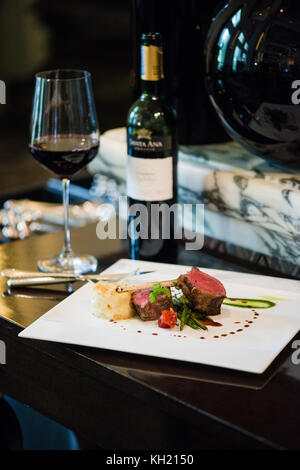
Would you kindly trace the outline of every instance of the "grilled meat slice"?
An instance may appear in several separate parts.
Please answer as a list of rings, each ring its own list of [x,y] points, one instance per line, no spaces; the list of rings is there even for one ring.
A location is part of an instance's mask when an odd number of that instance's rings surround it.
[[[151,289],[139,289],[132,293],[131,301],[137,313],[143,321],[153,320],[157,320],[160,316],[162,311],[170,309],[172,306],[172,301],[171,297],[167,297],[166,294],[158,294],[154,303],[150,303],[150,297]]]
[[[193,267],[188,273],[180,276],[177,280],[177,282],[181,289],[192,305],[194,309],[210,315],[216,315],[220,313],[221,305],[226,295],[225,289],[221,282],[215,278],[201,271],[197,267]]]

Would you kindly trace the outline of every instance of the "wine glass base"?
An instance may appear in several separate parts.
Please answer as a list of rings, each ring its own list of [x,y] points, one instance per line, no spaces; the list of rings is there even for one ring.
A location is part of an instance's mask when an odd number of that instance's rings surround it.
[[[38,267],[40,271],[48,273],[55,273],[78,274],[82,274],[90,272],[95,272],[97,268],[98,263],[96,258],[90,255],[76,255],[72,253],[72,254],[62,256],[62,254],[54,258],[48,258],[38,261]]]

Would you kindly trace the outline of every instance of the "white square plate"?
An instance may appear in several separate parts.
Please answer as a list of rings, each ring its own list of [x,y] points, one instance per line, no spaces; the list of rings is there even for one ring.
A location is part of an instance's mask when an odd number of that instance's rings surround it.
[[[228,297],[249,298],[254,299],[268,297],[276,298],[276,306],[268,309],[250,309],[222,306],[221,314],[214,318],[223,326],[209,327],[207,331],[192,329],[186,326],[182,332],[178,327],[167,329],[158,328],[157,321],[144,322],[137,317],[124,321],[112,322],[93,316],[91,306],[91,283],[86,284],[53,308],[20,333],[20,337],[102,348],[112,350],[216,366],[255,373],[263,373],[279,353],[298,332],[300,323],[300,281],[211,269],[202,270],[218,278],[225,286]],[[137,267],[143,270],[154,270],[155,272],[138,277],[139,282],[170,280],[189,270],[189,266],[172,265],[121,259],[104,272],[128,272]]]

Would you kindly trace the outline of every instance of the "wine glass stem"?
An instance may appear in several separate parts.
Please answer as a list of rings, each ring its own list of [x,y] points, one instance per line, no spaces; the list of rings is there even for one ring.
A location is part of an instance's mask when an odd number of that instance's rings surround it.
[[[71,253],[72,253],[70,238],[69,221],[69,188],[70,180],[67,178],[62,178],[63,196],[64,218],[64,242],[63,247],[62,256],[65,256]]]

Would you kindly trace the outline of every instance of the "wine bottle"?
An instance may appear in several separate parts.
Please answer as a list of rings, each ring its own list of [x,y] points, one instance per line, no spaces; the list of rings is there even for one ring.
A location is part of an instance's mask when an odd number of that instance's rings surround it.
[[[174,213],[168,213],[168,209],[175,203],[177,194],[177,138],[176,117],[174,109],[169,105],[164,96],[163,82],[164,77],[163,68],[163,55],[162,38],[160,33],[148,33],[142,35],[141,46],[141,73],[142,93],[135,103],[131,107],[128,113],[127,124],[127,146],[128,150],[127,165],[127,192],[129,207],[130,256],[134,259],[138,259],[166,261],[174,261],[176,254],[174,239]]]

